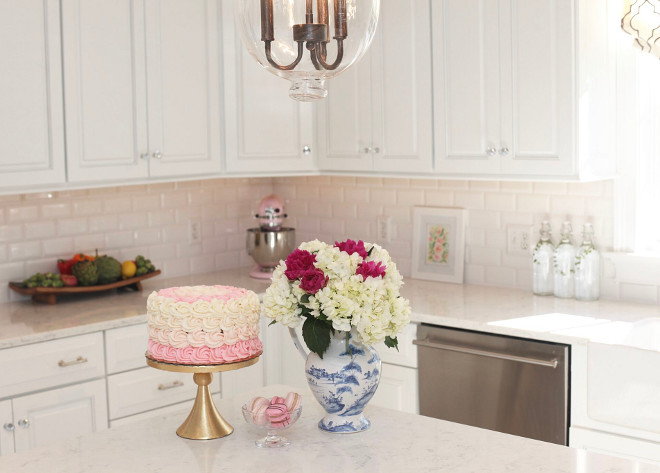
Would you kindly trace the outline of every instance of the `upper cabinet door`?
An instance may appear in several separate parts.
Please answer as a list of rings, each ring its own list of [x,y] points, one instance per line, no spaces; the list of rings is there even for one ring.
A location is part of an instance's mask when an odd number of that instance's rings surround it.
[[[433,168],[432,58],[431,49],[431,2],[427,0],[384,0],[381,4],[381,11],[377,36],[372,47],[371,61],[372,69],[373,118],[374,170],[385,172],[431,172]]]
[[[250,55],[241,40],[234,24],[233,1],[223,1],[223,27],[225,103],[225,124],[227,147],[226,168],[228,172],[257,174],[261,173],[310,171],[314,169],[314,123],[315,105],[293,101],[288,94],[289,82],[266,71]]]
[[[373,167],[373,155],[371,151],[374,147],[372,126],[371,59],[371,50],[361,60],[339,76],[328,81],[329,96],[320,103],[319,112],[319,166],[321,170],[340,171],[370,171]]]
[[[11,429],[12,424],[15,430],[15,425],[13,420],[13,416],[11,400],[6,400],[4,401],[0,401],[0,455],[7,455],[14,452],[14,433]]]
[[[58,0],[13,0],[0,2],[0,63],[3,71],[0,75],[0,188],[23,187],[65,183],[65,167],[61,69],[60,14]]]
[[[501,142],[500,119],[500,71],[499,2],[492,0],[441,0],[433,2],[433,31],[436,169],[442,173],[458,174],[467,173],[494,173],[500,170],[499,150]]]
[[[144,5],[142,0],[62,0],[63,45],[68,177],[71,182],[87,182],[143,178],[148,176],[148,161],[139,157],[148,153],[146,105],[146,76],[144,50]]]
[[[146,0],[146,41],[150,174],[155,177],[205,174],[220,172],[222,160],[220,87],[219,15],[217,0]]]
[[[574,33],[575,27],[575,16],[571,14],[575,9],[574,0],[502,0],[501,4],[500,21],[501,43],[508,46],[501,49],[502,88],[501,141],[498,145],[503,151],[500,155],[502,172],[507,174],[560,175],[576,174],[576,135],[574,86],[576,82]]]

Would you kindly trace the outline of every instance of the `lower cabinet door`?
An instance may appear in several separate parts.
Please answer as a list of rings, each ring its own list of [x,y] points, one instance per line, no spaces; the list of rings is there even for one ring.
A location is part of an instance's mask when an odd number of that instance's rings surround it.
[[[147,367],[140,369],[114,375],[108,377],[109,418],[113,420],[132,415],[195,398],[197,391],[197,387],[193,380],[193,375],[189,373],[173,373]],[[218,375],[214,374],[213,382],[210,387],[211,392],[215,393],[219,391]]]
[[[237,370],[229,371],[221,373],[222,397],[224,398],[231,397],[242,394],[246,392],[260,388],[264,386],[264,362],[261,358],[257,363],[249,367]]]
[[[569,433],[569,446],[575,448],[584,449],[589,451],[611,455],[638,461],[650,462],[660,465],[660,443],[658,443],[646,440],[594,430],[577,427],[571,427]],[[585,465],[587,470],[589,465]]]
[[[11,400],[6,400],[1,402],[0,403],[0,455],[6,455],[14,452],[14,435],[15,425],[13,420]]]
[[[13,404],[15,429],[15,452],[22,452],[34,448],[56,443],[65,439],[108,429],[107,406],[105,379],[85,383],[16,398],[12,400]]]
[[[369,405],[373,405],[415,414],[419,414],[418,377],[418,370],[413,368],[409,368],[388,364],[383,364],[381,378],[378,388]]]

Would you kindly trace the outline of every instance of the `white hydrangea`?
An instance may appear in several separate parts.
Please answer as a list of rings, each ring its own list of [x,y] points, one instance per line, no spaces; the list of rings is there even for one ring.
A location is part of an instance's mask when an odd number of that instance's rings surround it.
[[[264,311],[266,316],[289,327],[294,327],[300,324],[303,318],[303,311],[316,318],[327,318],[335,330],[348,331],[355,328],[360,339],[367,344],[373,345],[383,342],[388,336],[395,337],[410,321],[410,307],[408,301],[398,295],[404,280],[387,251],[378,245],[365,243],[365,247],[370,253],[364,261],[381,262],[386,268],[384,277],[367,277],[366,280],[355,272],[364,259],[357,253],[351,255],[319,240],[315,240],[301,244],[299,249],[316,254],[315,267],[323,272],[328,279],[326,286],[314,294],[309,294],[300,287],[300,281],[289,281],[285,274],[286,265],[283,261],[274,272],[271,285],[264,296]]]

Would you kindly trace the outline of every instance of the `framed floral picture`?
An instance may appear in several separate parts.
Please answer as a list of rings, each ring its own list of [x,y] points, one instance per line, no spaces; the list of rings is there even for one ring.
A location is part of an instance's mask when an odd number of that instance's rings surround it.
[[[413,240],[412,273],[413,278],[456,283],[463,283],[466,211],[462,209],[423,207],[414,207],[413,212]]]

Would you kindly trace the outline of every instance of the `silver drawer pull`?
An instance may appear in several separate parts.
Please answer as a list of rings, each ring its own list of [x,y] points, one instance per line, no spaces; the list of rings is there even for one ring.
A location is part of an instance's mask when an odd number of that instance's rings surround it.
[[[88,359],[82,356],[78,356],[75,360],[69,361],[60,360],[57,364],[61,367],[66,367],[87,363]]]
[[[185,384],[181,381],[177,380],[169,384],[159,384],[158,389],[159,391],[163,391],[183,386]]]
[[[413,344],[424,347],[450,351],[505,360],[550,367],[554,369],[558,366],[558,360],[555,358],[551,360],[542,360],[538,359],[505,354],[494,352],[475,349],[459,346],[449,345],[431,342],[424,340],[414,340]]]

